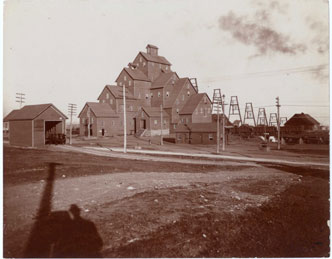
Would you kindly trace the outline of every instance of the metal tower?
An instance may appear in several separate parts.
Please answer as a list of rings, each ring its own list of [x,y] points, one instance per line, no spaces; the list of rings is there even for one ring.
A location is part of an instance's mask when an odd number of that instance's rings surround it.
[[[257,125],[260,126],[258,125],[263,125],[267,126],[268,124],[266,115],[265,108],[259,108],[257,120]]]
[[[281,116],[280,121],[281,126],[285,126],[284,125],[287,121],[287,117],[282,117]]]
[[[248,119],[252,119],[254,123],[254,126],[256,126],[256,122],[254,113],[253,108],[253,106],[251,102],[250,103],[246,103],[245,109],[245,113],[244,117],[243,124],[245,124],[245,120]]]
[[[239,115],[241,125],[242,125],[242,121],[239,105],[238,101],[238,97],[236,96],[231,96],[230,104],[229,109],[229,114],[228,118],[230,119],[230,116],[233,115]]]
[[[277,113],[270,113],[269,124],[269,126],[277,126],[278,122],[277,115]]]

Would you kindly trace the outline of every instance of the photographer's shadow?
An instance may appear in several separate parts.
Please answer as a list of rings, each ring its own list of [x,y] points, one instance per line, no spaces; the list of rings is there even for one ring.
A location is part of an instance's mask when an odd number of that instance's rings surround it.
[[[96,227],[94,223],[81,217],[80,213],[80,209],[76,204],[72,204],[68,211],[57,211],[51,212],[51,201],[56,164],[50,164],[49,174],[38,211],[37,218],[31,231],[29,239],[24,253],[24,257],[35,258],[96,258],[101,257],[100,251],[103,245],[102,240],[99,235]]]

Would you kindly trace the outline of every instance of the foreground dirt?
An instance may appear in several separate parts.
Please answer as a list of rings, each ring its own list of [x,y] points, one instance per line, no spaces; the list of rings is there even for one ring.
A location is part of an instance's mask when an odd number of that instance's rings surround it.
[[[279,166],[271,164],[259,164],[249,166],[241,163],[227,163],[227,166],[197,165],[126,160],[122,159],[97,157],[85,154],[54,152],[43,150],[4,148],[4,257],[22,257],[33,226],[39,221],[35,216],[41,205],[40,200],[44,193],[49,171],[49,163],[57,163],[51,196],[48,203],[53,212],[67,211],[71,204],[75,204],[82,209],[82,217],[93,222],[103,242],[101,255],[105,257],[293,257],[320,257],[329,255],[329,229],[327,223],[329,216],[329,172],[325,170]],[[54,255],[54,251],[48,254]]]

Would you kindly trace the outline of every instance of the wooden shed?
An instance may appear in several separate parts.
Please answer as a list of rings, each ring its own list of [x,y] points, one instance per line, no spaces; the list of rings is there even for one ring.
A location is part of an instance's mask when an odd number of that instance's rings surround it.
[[[34,147],[41,146],[45,145],[47,138],[52,134],[65,134],[65,122],[68,118],[52,104],[39,104],[37,105],[27,105],[22,108],[14,113],[8,118],[10,130],[9,141],[10,145]]]

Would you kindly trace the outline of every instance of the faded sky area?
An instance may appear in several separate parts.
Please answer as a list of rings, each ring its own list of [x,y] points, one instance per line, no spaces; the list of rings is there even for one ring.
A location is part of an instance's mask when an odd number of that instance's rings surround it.
[[[182,0],[152,1],[71,0],[67,1],[55,0],[9,0],[4,3],[4,87],[3,102],[5,115],[20,105],[15,102],[15,92],[26,93],[26,104],[52,103],[67,115],[67,103],[77,103],[79,113],[86,101],[96,101],[105,84],[113,84],[123,67],[133,60],[139,51],[145,51],[146,45],[150,43],[159,47],[159,54],[166,57],[172,64],[172,69],[181,77],[197,77],[200,92],[207,92],[212,100],[213,89],[220,88],[228,104],[231,96],[238,96],[243,117],[245,102],[252,102],[257,117],[258,107],[266,107],[267,113],[276,112],[275,97],[280,96],[281,116],[290,118],[294,113],[304,112],[309,114],[325,125],[329,125],[329,56],[328,1],[322,0],[228,0],[186,1]]]

